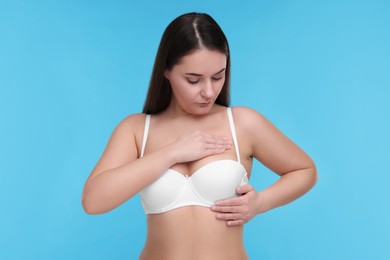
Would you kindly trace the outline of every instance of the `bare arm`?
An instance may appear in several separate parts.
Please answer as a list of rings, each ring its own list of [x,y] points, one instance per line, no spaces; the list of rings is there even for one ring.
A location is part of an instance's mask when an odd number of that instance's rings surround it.
[[[101,214],[109,211],[122,204],[159,177],[169,168],[176,163],[195,160],[215,153],[220,153],[231,147],[224,138],[211,136],[204,133],[197,132],[182,136],[175,142],[146,155],[142,158],[138,158],[137,148],[134,131],[135,125],[144,124],[144,116],[137,115],[123,120],[115,129],[100,159],[87,180],[84,187],[82,197],[82,205],[85,211],[90,214]]]
[[[305,194],[317,183],[318,176],[314,162],[302,149],[283,134],[262,115],[256,113],[250,116],[255,117],[253,122],[256,122],[249,131],[253,140],[253,156],[267,167],[280,176],[280,179],[270,186],[258,193],[257,200],[257,205],[258,213],[262,213],[277,207],[284,205],[293,201]]]
[[[216,218],[223,220],[227,220],[227,225],[231,226],[244,224],[256,215],[291,202],[302,196],[314,186],[318,178],[314,162],[304,151],[284,135],[263,116],[253,110],[240,107],[234,108],[234,116],[236,124],[240,128],[240,132],[244,133],[243,137],[250,141],[250,146],[248,154],[255,158],[281,177],[275,183],[263,190],[258,192],[249,184],[237,188],[237,193],[244,195],[239,197],[225,200],[217,202],[211,209],[217,212]]]

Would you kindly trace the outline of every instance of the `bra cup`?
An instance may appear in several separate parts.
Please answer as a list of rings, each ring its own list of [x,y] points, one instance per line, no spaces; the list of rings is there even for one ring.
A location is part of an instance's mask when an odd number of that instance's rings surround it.
[[[171,169],[168,170],[168,171],[155,181],[141,191],[140,194],[142,199],[145,204],[154,209],[161,209],[166,207],[175,202],[182,192],[184,187],[183,183],[185,182],[186,177],[180,174]]]
[[[245,175],[242,179],[240,187],[241,186],[242,186],[249,183],[249,180],[245,172]]]
[[[207,164],[202,167],[191,176],[193,188],[195,193],[204,200],[208,202],[213,204],[219,200],[235,197],[237,196],[236,192],[236,188],[244,184],[245,184],[246,172],[245,168],[239,163],[237,161],[229,160],[220,160]]]

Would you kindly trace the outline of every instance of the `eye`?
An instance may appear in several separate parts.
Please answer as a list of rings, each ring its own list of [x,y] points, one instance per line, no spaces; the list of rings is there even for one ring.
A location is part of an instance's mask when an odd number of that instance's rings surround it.
[[[193,80],[187,79],[187,82],[191,84],[195,84],[199,82],[201,80]]]
[[[217,81],[221,80],[223,78],[221,77],[213,77],[212,80]]]

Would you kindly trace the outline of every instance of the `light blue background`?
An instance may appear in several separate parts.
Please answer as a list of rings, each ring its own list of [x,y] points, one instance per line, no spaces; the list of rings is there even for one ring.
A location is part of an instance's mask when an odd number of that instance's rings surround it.
[[[257,217],[247,224],[245,230],[245,242],[250,259],[290,259],[294,260],[329,259],[390,259],[389,153],[390,111],[390,5],[388,1],[178,1],[87,1],[15,0],[0,2],[0,164],[0,259],[136,259],[144,245],[146,227],[144,214],[138,196],[107,214],[91,216],[83,212],[80,200],[84,182],[100,156],[114,127],[127,115],[141,111],[155,55],[162,32],[171,20],[183,13],[191,11],[207,12],[213,16],[224,30],[230,42],[232,58],[232,105],[242,105],[256,109],[270,119],[274,124],[312,156],[317,165],[320,176],[317,186],[300,200]],[[259,190],[269,185],[278,178],[267,169],[256,162],[251,183]]]

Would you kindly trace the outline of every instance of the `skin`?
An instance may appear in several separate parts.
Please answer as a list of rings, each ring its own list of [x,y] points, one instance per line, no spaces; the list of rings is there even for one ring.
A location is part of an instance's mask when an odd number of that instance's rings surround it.
[[[145,114],[136,114],[127,117],[116,127],[100,159],[87,180],[83,190],[82,203],[85,211],[90,214],[100,214],[110,211],[125,202],[162,175],[168,168],[172,168],[185,175],[190,175],[205,164],[220,159],[228,159],[237,160],[225,108],[214,103],[222,88],[225,77],[226,56],[218,51],[200,49],[184,57],[170,70],[165,72],[165,76],[171,83],[173,94],[169,107],[165,111],[152,116],[149,135],[144,156],[140,158],[145,118]],[[306,153],[284,135],[263,116],[256,111],[243,107],[234,107],[232,111],[239,145],[241,162],[250,177],[253,157],[280,176],[279,180],[269,187],[261,191],[257,191],[249,184],[237,188],[236,192],[242,196],[217,202],[213,207],[190,206],[178,208],[164,213],[147,215],[148,230],[146,243],[139,259],[247,259],[242,238],[244,224],[257,215],[288,203],[300,197],[312,188],[318,179],[314,163]]]

